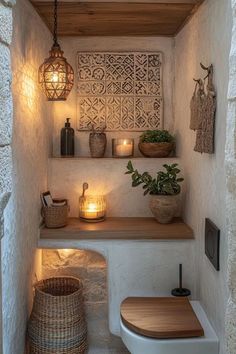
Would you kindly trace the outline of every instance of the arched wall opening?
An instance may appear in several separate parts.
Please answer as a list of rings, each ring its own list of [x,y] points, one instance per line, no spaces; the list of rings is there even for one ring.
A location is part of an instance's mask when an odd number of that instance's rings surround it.
[[[61,249],[56,250],[48,249],[43,249],[42,254],[41,277],[45,278],[57,276],[73,276],[82,280],[86,318],[88,327],[88,341],[91,352],[96,350],[108,354],[114,352],[126,353],[125,348],[120,338],[113,335],[109,332],[108,313],[108,286],[107,277],[108,265],[104,257],[100,254],[96,252],[88,250],[83,250]]]

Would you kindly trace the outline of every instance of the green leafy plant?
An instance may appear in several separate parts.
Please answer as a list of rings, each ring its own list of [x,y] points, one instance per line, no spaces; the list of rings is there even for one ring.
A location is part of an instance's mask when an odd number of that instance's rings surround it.
[[[127,166],[127,172],[124,174],[131,174],[132,180],[132,187],[137,187],[143,183],[144,195],[148,194],[155,195],[175,195],[180,193],[181,189],[180,184],[184,179],[177,176],[180,172],[180,169],[177,168],[179,164],[174,164],[170,165],[164,164],[165,172],[161,171],[157,172],[156,178],[154,178],[147,172],[140,174],[136,168],[135,170],[130,160]]]
[[[174,138],[167,130],[146,130],[140,137],[140,142],[145,143],[155,143],[170,142],[174,142],[175,139]]]

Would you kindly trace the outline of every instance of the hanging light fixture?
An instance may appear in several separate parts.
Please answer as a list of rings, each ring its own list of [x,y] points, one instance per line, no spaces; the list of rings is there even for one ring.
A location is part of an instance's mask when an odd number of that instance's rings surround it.
[[[39,69],[39,82],[49,101],[62,101],[66,100],[73,86],[74,80],[74,73],[73,69],[67,61],[63,54],[64,53],[61,49],[58,43],[57,38],[57,13],[58,1],[54,0],[54,31],[53,38],[54,42],[52,47],[49,53],[50,57],[46,59]]]

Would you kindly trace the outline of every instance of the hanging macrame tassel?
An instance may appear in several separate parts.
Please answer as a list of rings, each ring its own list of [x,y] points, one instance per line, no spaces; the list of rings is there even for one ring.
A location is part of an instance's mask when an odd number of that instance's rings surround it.
[[[203,151],[203,128],[205,117],[205,106],[206,96],[204,87],[204,83],[203,82],[200,78],[199,83],[199,97],[200,97],[198,101],[198,118],[199,124],[197,130],[196,137],[196,141],[194,149],[194,151],[202,153]]]
[[[196,152],[203,153],[203,137],[202,130],[197,130],[196,136],[196,140],[194,150]]]
[[[195,130],[199,129],[199,128],[201,124],[201,112],[199,108],[201,106],[202,86],[202,81],[201,79],[196,81],[195,89],[191,100],[190,107],[191,112],[190,123],[190,129],[195,131]]]
[[[203,151],[204,153],[213,154],[214,152],[214,127],[215,123],[216,103],[216,94],[213,83],[213,75],[212,71],[211,71],[208,78],[207,90],[207,94],[205,100],[205,118],[203,130]]]
[[[190,129],[192,130],[196,130],[198,128],[197,124],[198,116],[197,101],[197,97],[199,90],[197,90],[198,85],[197,81],[196,83],[193,95],[191,100],[190,107],[191,114],[190,121]]]

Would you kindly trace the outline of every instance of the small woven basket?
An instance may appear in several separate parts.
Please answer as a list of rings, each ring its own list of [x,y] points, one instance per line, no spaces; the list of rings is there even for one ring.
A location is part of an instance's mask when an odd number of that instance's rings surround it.
[[[44,219],[45,226],[48,228],[58,228],[66,226],[68,222],[68,217],[69,207],[67,203],[66,205],[60,206],[53,206],[47,207],[43,206],[42,209],[42,215]]]
[[[83,354],[87,352],[87,329],[84,312],[82,289],[82,284],[79,279],[71,277],[55,277],[38,282],[35,286],[35,294],[32,312],[29,320],[27,333],[29,344],[29,354]]]

